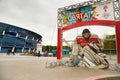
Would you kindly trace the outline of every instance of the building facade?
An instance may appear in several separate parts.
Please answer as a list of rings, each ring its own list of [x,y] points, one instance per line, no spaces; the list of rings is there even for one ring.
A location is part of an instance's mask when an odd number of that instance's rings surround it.
[[[42,36],[36,33],[29,30],[24,29],[16,26],[0,22],[0,52],[7,52],[9,50],[13,51],[14,49],[16,53],[17,52],[19,53],[24,52],[32,52],[34,49],[34,52],[37,48],[37,44],[41,44],[42,40]]]

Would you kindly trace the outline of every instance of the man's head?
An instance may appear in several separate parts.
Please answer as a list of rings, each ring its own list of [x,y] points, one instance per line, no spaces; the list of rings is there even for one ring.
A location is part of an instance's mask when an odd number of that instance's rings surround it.
[[[82,33],[82,36],[87,40],[90,38],[91,34],[91,33],[88,29],[84,29]]]

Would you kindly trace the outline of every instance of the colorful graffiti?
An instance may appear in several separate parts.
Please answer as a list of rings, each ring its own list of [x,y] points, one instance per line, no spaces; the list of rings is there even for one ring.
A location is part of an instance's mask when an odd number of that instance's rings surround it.
[[[97,19],[96,16],[100,16],[99,15],[96,10],[96,7],[92,7],[92,5],[88,5],[88,6],[81,7],[73,9],[67,10],[66,9],[63,13],[62,11],[63,19],[62,21],[63,25],[63,26],[67,26],[78,22],[82,22],[92,20],[96,20]]]

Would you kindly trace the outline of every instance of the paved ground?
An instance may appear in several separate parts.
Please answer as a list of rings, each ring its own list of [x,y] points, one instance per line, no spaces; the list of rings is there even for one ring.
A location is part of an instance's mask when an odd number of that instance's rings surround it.
[[[79,67],[75,67],[61,66],[53,68],[46,68],[46,62],[54,61],[57,59],[53,57],[37,57],[21,56],[17,55],[13,56],[14,55],[7,56],[4,54],[0,53],[0,80],[93,80],[93,78],[102,76],[115,75],[119,75],[120,77],[120,73],[119,71],[115,69],[111,70],[112,69],[104,70],[96,70],[85,68]],[[108,57],[110,64],[112,64],[116,63],[116,56],[110,56]]]

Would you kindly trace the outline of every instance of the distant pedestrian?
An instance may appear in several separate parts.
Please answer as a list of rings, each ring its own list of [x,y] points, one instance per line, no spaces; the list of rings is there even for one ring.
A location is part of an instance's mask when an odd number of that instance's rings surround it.
[[[15,55],[16,49],[17,48],[13,48],[12,50],[12,54]]]
[[[10,55],[11,51],[10,49],[7,51],[7,55]]]
[[[48,50],[46,50],[43,55],[44,56],[48,56],[48,52],[49,54]]]
[[[39,50],[38,55],[39,58],[41,55]]]

